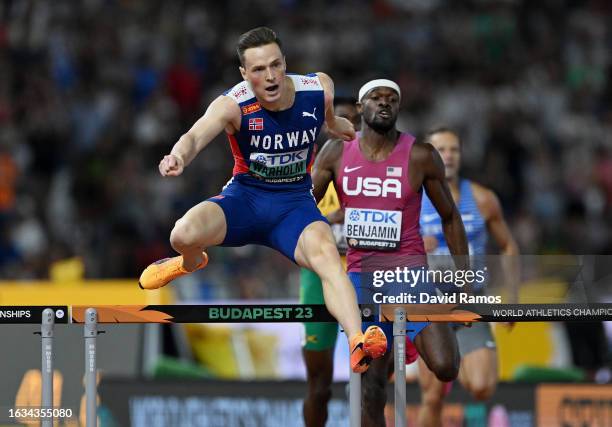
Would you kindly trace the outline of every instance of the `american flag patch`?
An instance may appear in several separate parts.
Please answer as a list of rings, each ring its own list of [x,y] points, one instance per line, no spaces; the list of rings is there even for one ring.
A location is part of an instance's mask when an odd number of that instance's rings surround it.
[[[386,176],[393,177],[401,177],[402,173],[402,168],[400,167],[396,167],[388,166],[386,172]]]
[[[251,131],[260,131],[264,129],[263,120],[263,118],[250,118],[248,122],[250,132]]]

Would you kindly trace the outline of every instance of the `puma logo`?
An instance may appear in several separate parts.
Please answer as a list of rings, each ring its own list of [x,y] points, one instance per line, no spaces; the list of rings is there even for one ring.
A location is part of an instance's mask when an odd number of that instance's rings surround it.
[[[305,111],[303,111],[302,116],[303,117],[310,117],[314,119],[316,121],[317,119],[315,115],[316,109],[316,107],[314,107],[314,109],[312,113]]]

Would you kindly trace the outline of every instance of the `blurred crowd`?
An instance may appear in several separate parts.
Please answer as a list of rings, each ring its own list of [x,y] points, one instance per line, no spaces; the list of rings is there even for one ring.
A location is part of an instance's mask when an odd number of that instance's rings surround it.
[[[87,278],[136,277],[148,263],[173,253],[167,239],[174,223],[189,207],[217,193],[230,177],[233,161],[225,136],[218,137],[179,178],[161,178],[156,168],[160,159],[203,112],[210,101],[240,80],[234,44],[241,33],[260,24],[272,27],[283,40],[289,72],[326,71],[335,81],[337,94],[355,96],[358,87],[373,76],[396,79],[403,91],[399,128],[420,136],[432,125],[446,123],[459,129],[464,139],[464,174],[496,190],[523,253],[611,253],[612,244],[612,5],[609,1],[547,0],[474,0],[459,2],[448,0],[312,0],[199,1],[122,0],[42,1],[4,1],[0,6],[0,279],[45,279],[56,262],[77,257]],[[262,298],[297,294],[297,279],[288,261],[264,248],[215,250],[204,288],[213,296]]]

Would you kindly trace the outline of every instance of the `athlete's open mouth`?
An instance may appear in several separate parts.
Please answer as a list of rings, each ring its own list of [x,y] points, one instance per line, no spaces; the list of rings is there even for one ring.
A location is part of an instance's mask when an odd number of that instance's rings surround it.
[[[388,110],[382,110],[377,113],[377,114],[381,117],[386,119],[391,117],[391,112]]]
[[[266,87],[265,90],[269,92],[274,92],[278,89],[279,85],[271,85],[273,86]]]

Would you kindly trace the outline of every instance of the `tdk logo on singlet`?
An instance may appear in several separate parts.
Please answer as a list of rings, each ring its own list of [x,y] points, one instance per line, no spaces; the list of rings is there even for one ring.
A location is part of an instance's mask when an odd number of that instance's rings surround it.
[[[398,213],[396,212],[389,212],[374,210],[367,210],[361,209],[359,210],[354,210],[350,213],[349,218],[352,222],[363,221],[373,223],[388,223],[397,224],[396,217]]]
[[[251,153],[250,160],[267,166],[280,166],[288,164],[303,162],[307,161],[308,150],[303,150],[284,153],[273,154],[261,153]]]
[[[353,184],[349,182],[350,178],[349,176],[344,176],[342,182],[342,187],[345,194],[349,196],[355,196],[362,195],[366,197],[386,197],[389,195],[394,194],[397,199],[401,199],[401,181],[397,179],[391,178],[382,179],[377,177],[355,177],[356,182]]]
[[[306,173],[307,169],[308,149],[282,153],[274,153],[276,154],[255,152],[250,154],[250,160],[249,171],[265,178],[294,177]]]
[[[308,145],[315,142],[317,132],[317,128],[315,127],[311,129],[300,131],[288,132],[284,134],[264,135],[265,136],[257,135],[251,135],[250,145],[256,148],[260,148],[260,143],[262,149],[266,150],[270,149],[279,150],[301,146]]]

